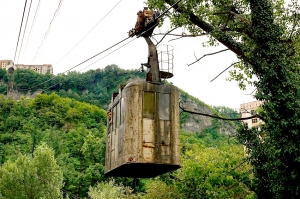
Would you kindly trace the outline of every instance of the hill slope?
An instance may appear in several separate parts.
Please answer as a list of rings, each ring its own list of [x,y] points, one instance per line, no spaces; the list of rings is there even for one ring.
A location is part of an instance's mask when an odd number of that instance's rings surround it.
[[[0,100],[0,180],[6,181],[2,177],[1,168],[4,162],[15,161],[21,153],[31,157],[39,146],[45,143],[55,151],[55,158],[63,173],[63,191],[79,197],[86,197],[90,187],[100,183],[105,184],[109,179],[104,176],[105,141],[106,131],[106,111],[94,105],[67,98],[63,98],[54,93],[49,95],[42,94],[33,99],[7,100],[1,95]],[[243,161],[244,153],[242,146],[233,141],[229,144],[226,136],[214,131],[213,126],[196,133],[188,133],[181,129],[180,140],[180,148],[181,160],[183,168],[173,173],[164,175],[159,178],[151,180],[143,180],[127,178],[114,178],[115,182],[132,187],[136,193],[149,194],[147,198],[151,198],[160,192],[156,187],[156,183],[163,183],[174,182],[179,195],[194,193],[192,190],[200,186],[202,191],[194,194],[208,194],[216,192],[227,197],[244,196],[250,193],[240,182],[249,180],[249,165],[232,172]],[[194,176],[197,182],[192,182],[190,176]],[[3,190],[0,190],[1,195]]]
[[[8,95],[15,99],[20,99],[21,95],[27,98],[35,97],[38,93],[44,93],[49,94],[53,92],[57,93],[60,97],[67,97],[92,104],[105,109],[110,102],[112,93],[118,91],[118,86],[121,84],[125,84],[136,79],[145,79],[145,73],[141,73],[137,70],[124,70],[115,65],[110,65],[102,69],[91,70],[84,73],[71,72],[66,75],[60,74],[56,76],[47,74],[48,75],[41,75],[29,70],[16,70],[14,76],[8,76],[5,70],[0,69],[0,94],[6,94],[7,90],[9,90]],[[201,132],[205,130],[213,132],[219,132],[223,134],[235,134],[235,125],[230,122],[213,119],[205,116],[193,115],[185,113],[181,113],[181,127],[188,132]],[[219,112],[198,99],[193,97],[180,89],[180,98],[184,107],[190,110],[212,115],[222,115],[224,112]],[[6,89],[9,84],[13,89]],[[239,116],[235,111],[235,117]]]

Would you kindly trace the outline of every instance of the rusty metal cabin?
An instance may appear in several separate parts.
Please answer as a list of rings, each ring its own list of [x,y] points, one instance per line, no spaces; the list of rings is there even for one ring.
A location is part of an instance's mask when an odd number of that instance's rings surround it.
[[[154,84],[143,81],[138,81],[127,84],[124,88],[121,86],[118,93],[114,94],[109,108],[108,126],[106,151],[105,174],[111,176],[118,176],[144,178],[153,177],[180,168],[179,129],[179,107],[178,90],[174,85]]]

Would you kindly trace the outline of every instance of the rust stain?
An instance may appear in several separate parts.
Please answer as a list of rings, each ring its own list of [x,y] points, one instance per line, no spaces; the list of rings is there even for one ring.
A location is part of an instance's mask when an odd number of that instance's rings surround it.
[[[132,162],[133,161],[133,157],[129,157],[128,160],[130,162]]]
[[[144,142],[143,147],[148,148],[155,148],[155,145],[152,143],[145,143]]]

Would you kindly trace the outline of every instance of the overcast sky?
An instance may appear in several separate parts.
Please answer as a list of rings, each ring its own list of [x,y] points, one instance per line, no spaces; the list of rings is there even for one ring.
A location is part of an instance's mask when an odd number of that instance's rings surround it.
[[[136,13],[145,6],[142,0],[63,0],[60,9],[52,22],[54,14],[61,0],[40,0],[40,4],[33,28],[32,26],[39,0],[32,0],[31,10],[28,20],[24,38],[22,44],[22,38],[31,0],[27,0],[27,5],[18,50],[15,57],[15,52],[24,6],[26,0],[1,0],[0,25],[0,59],[15,59],[15,63],[22,64],[53,64],[55,74],[63,72],[127,37],[127,32],[134,27],[137,17]],[[186,65],[196,60],[195,55],[199,58],[205,54],[225,49],[224,45],[216,48],[202,48],[202,43],[207,37],[187,38],[167,42],[176,37],[168,36],[163,40],[162,44],[172,45],[174,49],[174,77],[169,80],[182,89],[209,105],[226,106],[237,109],[241,103],[256,101],[248,95],[255,89],[250,87],[245,91],[239,90],[236,82],[229,82],[224,79],[229,76],[228,71],[214,81],[209,81],[238,59],[232,52],[228,51],[212,56],[208,56],[190,67]],[[146,42],[143,38],[138,38],[131,42],[105,58],[101,58],[123,44],[111,50],[74,69],[78,71],[86,71],[90,69],[103,68],[108,65],[115,64],[124,69],[138,69],[141,63],[147,62],[148,50]],[[166,22],[161,29],[156,28],[155,33],[163,32],[171,27]],[[89,31],[91,31],[69,54],[65,56]],[[101,20],[115,5],[116,7],[101,22]],[[178,28],[177,33],[181,33],[185,31]],[[96,64],[87,66],[100,59]],[[47,32],[51,23],[51,31]],[[23,47],[20,52],[21,42]],[[158,41],[160,36],[156,36]]]

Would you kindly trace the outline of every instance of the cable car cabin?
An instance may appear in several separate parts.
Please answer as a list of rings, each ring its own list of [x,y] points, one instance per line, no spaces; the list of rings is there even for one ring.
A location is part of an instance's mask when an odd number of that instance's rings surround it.
[[[179,109],[178,88],[172,85],[154,84],[143,81],[136,81],[128,84],[124,87],[120,87],[119,92],[113,95],[111,104],[109,105],[108,116],[108,128],[106,146],[105,174],[111,176],[145,178],[154,177],[180,168],[179,131]]]

